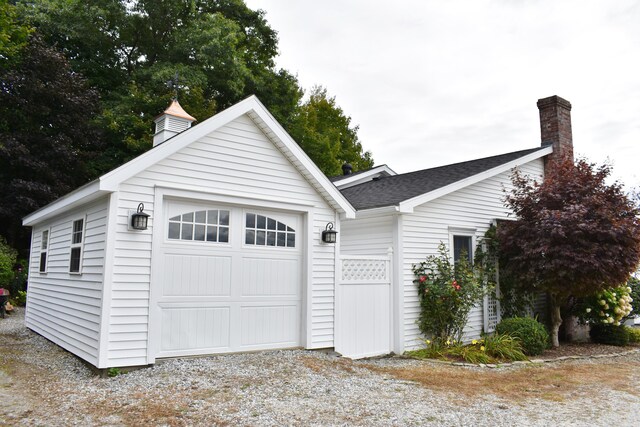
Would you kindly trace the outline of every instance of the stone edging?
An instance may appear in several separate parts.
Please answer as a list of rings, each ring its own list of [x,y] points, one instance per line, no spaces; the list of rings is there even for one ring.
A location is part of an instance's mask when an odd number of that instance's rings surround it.
[[[397,357],[408,359],[426,361],[434,363],[452,366],[489,368],[493,369],[498,368],[518,366],[559,362],[569,360],[575,360],[598,359],[618,357],[624,356],[636,353],[640,353],[640,349],[633,349],[624,352],[582,356],[565,356],[549,359],[532,359],[524,361],[518,361],[495,364],[476,364],[464,362],[454,362],[435,359],[424,359],[407,356],[399,356]]]

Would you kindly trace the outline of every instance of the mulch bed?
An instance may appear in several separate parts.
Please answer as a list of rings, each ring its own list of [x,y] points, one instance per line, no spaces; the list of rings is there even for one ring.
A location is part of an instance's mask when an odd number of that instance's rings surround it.
[[[534,358],[550,359],[569,356],[589,356],[611,354],[620,353],[634,349],[640,349],[640,344],[636,344],[622,347],[609,345],[590,343],[587,342],[583,343],[561,343],[560,347],[546,350],[542,354]]]

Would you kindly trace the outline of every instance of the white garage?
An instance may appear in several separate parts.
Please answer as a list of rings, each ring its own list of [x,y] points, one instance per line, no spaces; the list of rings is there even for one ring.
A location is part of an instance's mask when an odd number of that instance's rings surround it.
[[[27,326],[97,367],[102,368],[149,365],[159,358],[295,347],[314,348],[335,347],[335,290],[339,243],[323,242],[323,233],[330,224],[340,231],[340,219],[356,216],[352,206],[255,97],[251,97],[192,127],[193,119],[175,101],[156,121],[154,148],[27,217],[24,223],[33,227],[32,255],[26,318]]]
[[[160,314],[159,350],[156,356],[160,357],[297,347],[301,345],[302,291],[302,216],[294,213],[209,203],[168,200],[165,204],[164,237],[157,262],[161,263],[161,293],[156,301]]]

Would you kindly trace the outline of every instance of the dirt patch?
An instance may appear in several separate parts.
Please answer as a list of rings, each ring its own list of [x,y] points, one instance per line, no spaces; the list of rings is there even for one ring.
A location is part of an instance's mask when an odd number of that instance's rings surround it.
[[[331,362],[310,357],[302,357],[301,359],[305,367],[318,374],[326,374],[331,372],[335,373],[336,369],[338,369],[343,372],[350,373],[354,373],[355,369],[351,360],[349,359],[337,359]]]
[[[498,427],[516,425],[564,425],[568,421],[578,425],[635,425],[640,408],[640,394],[633,386],[640,383],[640,353],[602,359],[570,360],[527,367],[515,366],[495,370],[444,365],[390,357],[357,362],[318,352],[300,351],[281,351],[167,360],[152,367],[133,371],[111,378],[101,377],[71,354],[21,326],[17,318],[0,323],[0,386],[0,425],[130,426],[241,425],[330,425],[393,426],[484,425]],[[563,405],[549,407],[559,400]]]
[[[606,388],[640,396],[640,392],[635,385],[638,384],[640,363],[629,362],[625,363],[606,362],[596,366],[589,364],[559,364],[555,366],[540,366],[530,365],[515,369],[505,370],[476,370],[452,366],[440,367],[425,364],[424,366],[399,368],[384,368],[368,365],[367,367],[374,371],[387,374],[399,379],[415,382],[431,390],[444,391],[468,397],[479,397],[490,394],[503,398],[521,402],[535,398],[553,401],[563,401],[570,396],[587,395],[594,390]]]

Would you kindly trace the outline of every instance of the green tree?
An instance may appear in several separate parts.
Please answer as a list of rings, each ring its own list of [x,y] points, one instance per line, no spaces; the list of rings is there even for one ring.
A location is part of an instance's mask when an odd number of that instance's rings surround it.
[[[178,71],[180,78],[180,102],[191,115],[202,120],[252,94],[256,94],[280,122],[287,125],[296,110],[302,94],[295,77],[286,71],[275,67],[274,59],[277,54],[277,35],[264,18],[264,12],[251,10],[240,0],[99,0],[88,3],[81,0],[41,0],[37,2],[21,2],[20,10],[44,35],[48,43],[61,47],[75,70],[86,76],[90,84],[99,90],[103,107],[98,120],[107,132],[109,143],[101,158],[95,160],[94,169],[103,171],[112,168],[150,148],[154,117],[166,107],[174,93],[166,82]]]
[[[98,94],[89,88],[81,75],[72,71],[64,55],[45,44],[36,34],[20,54],[21,60],[17,66],[0,74],[0,234],[7,238],[10,245],[25,253],[28,248],[28,237],[21,225],[22,217],[83,184],[90,178],[91,172],[86,166],[101,148],[101,136],[91,121],[92,117],[98,110]]]
[[[640,261],[640,210],[624,193],[619,183],[608,185],[604,183],[611,171],[608,165],[597,167],[582,160],[575,162],[570,157],[549,164],[542,183],[532,182],[516,172],[513,177],[514,190],[508,195],[506,202],[516,215],[517,220],[502,223],[498,229],[498,238],[504,264],[500,265],[501,271],[505,271],[526,291],[546,291],[551,298],[552,345],[559,346],[558,331],[562,322],[561,308],[572,297],[585,297],[625,283],[637,268]]]
[[[5,69],[12,63],[17,54],[27,42],[28,36],[31,30],[27,25],[19,22],[17,13],[14,6],[6,0],[0,0],[0,70]]]
[[[345,115],[342,109],[336,104],[335,97],[329,97],[325,88],[317,86],[313,88],[307,101],[303,103],[297,112],[289,128],[290,134],[326,175],[340,175],[343,163],[350,163],[355,171],[369,168],[373,166],[373,160],[370,152],[364,152],[357,135],[358,126],[351,126],[351,118]]]

